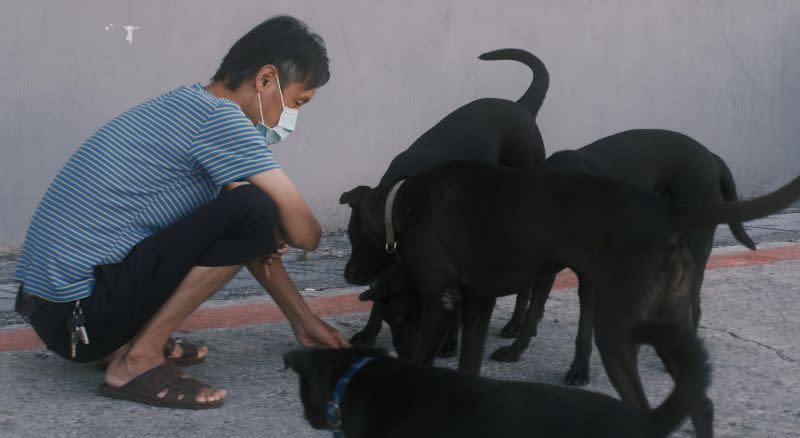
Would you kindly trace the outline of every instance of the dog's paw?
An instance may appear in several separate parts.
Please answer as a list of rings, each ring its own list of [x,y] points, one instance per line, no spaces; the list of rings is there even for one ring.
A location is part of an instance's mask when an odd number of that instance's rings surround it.
[[[519,361],[522,353],[521,349],[517,349],[512,345],[510,346],[500,347],[491,354],[490,359],[494,361],[507,363]]]
[[[457,354],[457,346],[458,348],[457,342],[446,341],[442,346],[438,354],[438,357],[443,358],[454,358]]]
[[[511,319],[501,330],[499,335],[503,338],[512,338],[512,339],[517,337],[521,328],[521,324]]]
[[[584,366],[571,366],[566,374],[564,379],[564,383],[569,386],[586,386],[589,382],[589,368]]]
[[[373,346],[376,340],[376,336],[370,334],[363,331],[360,331],[353,336],[350,340],[350,345],[367,346]]]
[[[441,297],[442,303],[443,308],[448,311],[452,311],[458,308],[463,298],[461,292],[455,289],[448,288],[443,292]]]

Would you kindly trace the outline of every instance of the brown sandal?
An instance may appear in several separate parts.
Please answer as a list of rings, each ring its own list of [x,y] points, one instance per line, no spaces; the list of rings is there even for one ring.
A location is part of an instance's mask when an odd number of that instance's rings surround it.
[[[224,399],[214,401],[198,402],[195,397],[204,389],[210,387],[194,379],[183,376],[181,370],[173,363],[168,361],[139,375],[121,387],[113,387],[104,382],[99,387],[100,394],[111,398],[136,402],[155,406],[182,409],[207,409],[221,407],[224,403]],[[160,399],[157,395],[167,388],[166,394]]]
[[[200,347],[190,343],[186,343],[169,338],[164,348],[164,354],[167,359],[177,365],[182,367],[195,365],[205,361],[205,356],[201,357],[199,355]],[[175,348],[176,344],[180,344],[183,350],[182,356],[178,357],[170,357]]]
[[[164,348],[164,355],[167,360],[174,363],[179,366],[184,367],[195,365],[201,363],[205,360],[205,356],[201,357],[199,355],[200,347],[194,344],[179,341],[169,338]],[[104,360],[100,360],[95,363],[95,368],[99,371],[105,371],[109,364]],[[179,357],[170,357],[175,348],[176,344],[180,344],[183,349],[183,354]]]

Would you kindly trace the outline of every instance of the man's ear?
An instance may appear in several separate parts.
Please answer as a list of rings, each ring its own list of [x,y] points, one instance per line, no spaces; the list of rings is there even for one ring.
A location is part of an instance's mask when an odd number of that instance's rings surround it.
[[[361,201],[365,193],[369,192],[372,188],[365,186],[359,186],[351,190],[342,194],[339,201],[340,204],[343,205],[348,204],[351,208],[355,208]]]
[[[254,84],[258,92],[263,92],[270,83],[274,81],[277,74],[277,69],[274,65],[268,64],[263,66],[256,74],[254,78],[255,82]]]

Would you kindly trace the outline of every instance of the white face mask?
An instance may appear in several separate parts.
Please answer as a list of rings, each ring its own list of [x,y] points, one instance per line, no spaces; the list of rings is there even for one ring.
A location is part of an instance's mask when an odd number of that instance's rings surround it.
[[[261,118],[260,123],[255,127],[265,138],[266,143],[270,145],[278,143],[286,138],[290,133],[294,131],[299,111],[296,109],[286,107],[284,101],[280,82],[276,74],[276,80],[281,101],[282,110],[277,126],[270,128],[264,123],[263,112],[260,91],[258,94],[259,107]]]

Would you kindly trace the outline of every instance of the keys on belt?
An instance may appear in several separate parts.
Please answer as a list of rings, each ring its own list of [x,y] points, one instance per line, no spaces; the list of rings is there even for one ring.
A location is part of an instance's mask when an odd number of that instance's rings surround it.
[[[80,306],[80,300],[76,300],[71,316],[68,318],[66,326],[67,332],[70,338],[70,348],[69,353],[71,358],[75,359],[77,356],[77,349],[79,344],[88,345],[90,341],[85,326],[86,321],[85,316]],[[30,322],[31,315],[35,313],[38,307],[44,303],[44,300],[35,295],[25,292],[24,288],[24,284],[21,284],[15,302],[15,311],[21,315],[26,321]]]
[[[85,317],[80,306],[80,300],[77,300],[71,316],[68,322],[68,330],[70,334],[70,356],[74,359],[77,355],[77,347],[79,343],[83,343],[85,345],[89,345],[89,339],[87,331],[85,327]]]

